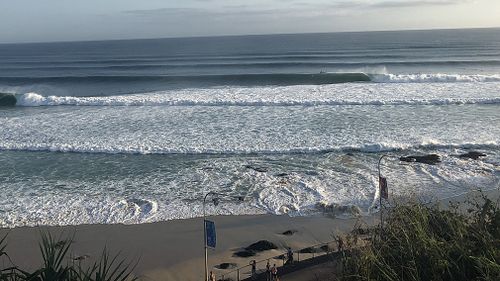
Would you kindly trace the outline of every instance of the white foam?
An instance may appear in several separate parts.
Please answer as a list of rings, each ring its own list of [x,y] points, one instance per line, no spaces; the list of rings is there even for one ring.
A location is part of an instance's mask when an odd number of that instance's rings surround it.
[[[118,223],[135,224],[203,216],[202,197],[208,191],[246,195],[244,203],[228,199],[222,201],[219,206],[207,205],[207,214],[287,214],[293,216],[330,215],[340,216],[367,215],[376,212],[377,192],[376,162],[379,155],[359,154],[355,155],[331,154],[327,156],[290,157],[282,156],[274,158],[264,157],[234,158],[214,158],[190,161],[190,165],[173,174],[161,169],[147,173],[129,174],[124,178],[105,175],[106,180],[98,179],[98,183],[68,178],[61,179],[58,184],[66,188],[58,189],[41,177],[34,177],[21,181],[0,184],[3,191],[0,195],[0,227],[47,225],[110,224]],[[390,198],[408,195],[417,195],[426,198],[445,198],[479,188],[489,188],[498,186],[499,167],[488,162],[489,158],[499,157],[492,154],[482,161],[458,158],[456,154],[462,151],[452,149],[438,152],[442,155],[443,163],[434,165],[400,163],[396,160],[386,159],[382,166],[382,174],[388,178]],[[245,164],[266,167],[267,172],[260,172],[249,168]],[[336,207],[330,209],[319,207],[320,203]],[[212,168],[208,173],[202,168],[208,165]],[[172,165],[168,160],[163,165]]]
[[[301,153],[350,150],[368,152],[390,151],[426,147],[487,147],[498,148],[500,131],[500,116],[497,106],[425,106],[401,105],[395,106],[390,102],[397,99],[409,102],[429,100],[458,100],[462,101],[487,100],[498,98],[500,83],[483,84],[479,90],[476,85],[467,83],[459,87],[455,84],[355,84],[346,86],[253,88],[228,88],[178,91],[159,94],[135,96],[144,104],[142,99],[161,100],[189,99],[198,103],[211,102],[225,105],[228,101],[268,103],[280,103],[294,101],[305,103],[333,100],[348,100],[363,103],[358,106],[257,106],[253,107],[237,106],[104,106],[44,108],[24,110],[5,111],[0,119],[0,150],[54,151],[67,152],[160,154],[181,153],[222,153],[233,154],[256,153]],[[114,98],[131,102],[135,97],[117,96],[113,97],[102,97],[107,104]],[[365,103],[375,102],[391,104],[389,106],[373,106]],[[38,96],[33,94],[33,99],[38,101]]]
[[[35,94],[27,94],[21,102],[27,105],[91,105],[87,106],[40,107],[0,111],[0,150],[56,151],[63,152],[160,154],[177,153],[211,153],[234,154],[230,157],[166,156],[155,156],[154,162],[165,162],[147,172],[130,170],[130,162],[120,165],[113,161],[149,161],[149,157],[136,156],[90,155],[94,164],[100,156],[111,161],[113,167],[124,168],[129,178],[110,172],[85,173],[82,177],[64,175],[60,182],[68,189],[55,189],[51,173],[0,183],[0,226],[48,225],[98,223],[140,223],[201,216],[201,198],[205,191],[244,192],[248,197],[244,204],[223,203],[219,208],[208,207],[211,214],[250,214],[265,213],[299,215],[313,215],[318,213],[317,202],[339,206],[357,206],[363,215],[374,211],[376,204],[376,152],[392,151],[398,153],[441,153],[445,162],[441,165],[399,165],[398,161],[386,161],[382,171],[389,179],[391,196],[414,192],[431,197],[441,198],[466,191],[478,186],[488,187],[499,180],[498,155],[500,143],[500,112],[497,105],[483,105],[435,106],[441,104],[485,103],[499,98],[500,83],[468,83],[368,83],[314,86],[192,89],[126,96],[102,97],[45,97]],[[469,161],[452,156],[463,152],[462,148],[486,150],[488,157],[482,161]],[[74,163],[66,157],[74,154],[48,153],[59,163]],[[2,152],[9,166],[13,155],[28,156],[23,153]],[[259,172],[246,166],[266,166],[269,172]],[[180,159],[190,160],[179,165],[171,164]],[[171,166],[180,166],[179,170],[168,172]],[[371,153],[346,154],[352,150]],[[283,167],[272,167],[281,161]],[[87,156],[77,155],[76,159],[83,159]],[[336,102],[343,106],[329,106]],[[286,176],[275,176],[283,171]]]
[[[370,75],[373,81],[379,83],[440,83],[447,82],[445,83],[466,82],[500,82],[500,74],[485,75],[473,74],[469,75],[463,74],[447,74],[437,73],[435,74],[374,74]]]
[[[381,84],[367,83],[340,84],[324,85],[320,86],[306,85],[279,87],[231,87],[177,90],[140,94],[112,96],[83,97],[63,96],[45,96],[35,93],[29,93],[18,95],[18,106],[55,106],[62,105],[85,106],[284,106],[351,105],[437,105],[460,104],[500,104],[500,82],[497,83],[418,83],[414,84],[398,83]]]
[[[293,148],[293,144],[287,143],[285,147],[281,146],[275,148],[271,148],[250,146],[238,148],[229,147],[224,145],[215,147],[195,145],[191,147],[181,146],[177,147],[161,146],[160,145],[150,146],[139,144],[135,145],[127,144],[120,145],[116,144],[84,144],[78,143],[70,144],[44,143],[0,142],[0,150],[21,151],[39,151],[62,152],[93,153],[100,153],[115,154],[119,153],[130,154],[230,154],[251,154],[255,153],[272,154],[293,154],[316,153],[341,152],[362,152],[371,153],[401,151],[411,149],[426,149],[453,148],[476,149],[496,149],[500,148],[500,142],[496,141],[472,142],[446,142],[438,141],[430,143],[426,141],[418,142],[385,142],[369,144],[351,145],[340,145],[330,146],[326,145],[309,147]]]

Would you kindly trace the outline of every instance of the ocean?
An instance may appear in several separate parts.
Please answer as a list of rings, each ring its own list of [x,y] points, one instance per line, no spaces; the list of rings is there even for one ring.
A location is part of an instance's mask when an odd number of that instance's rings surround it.
[[[293,216],[328,216],[345,217],[370,215],[378,211],[378,158],[387,153],[381,171],[388,181],[390,199],[414,197],[429,201],[447,198],[480,188],[484,190],[500,187],[500,29],[406,31],[185,38],[0,45],[0,92],[16,98],[15,106],[0,106],[0,227],[125,223],[134,224],[202,216],[202,197],[211,190],[227,196],[219,206],[207,205],[208,214],[287,214]],[[432,165],[399,161],[400,156],[438,154],[443,162]],[[476,160],[458,156],[471,151],[478,151],[487,155]],[[244,203],[231,199],[243,195]]]

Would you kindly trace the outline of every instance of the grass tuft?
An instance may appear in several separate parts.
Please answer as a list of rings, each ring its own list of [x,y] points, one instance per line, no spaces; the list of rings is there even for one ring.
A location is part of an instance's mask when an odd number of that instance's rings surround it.
[[[129,281],[138,280],[132,275],[136,264],[127,263],[125,259],[120,259],[119,254],[115,256],[111,256],[105,248],[99,259],[89,266],[75,265],[74,261],[64,263],[70,259],[68,254],[73,242],[74,235],[70,238],[56,240],[49,232],[41,233],[41,241],[39,245],[42,261],[42,265],[37,269],[33,271],[29,271],[23,270],[13,264],[5,251],[6,247],[6,236],[0,239],[0,258],[6,257],[13,265],[6,268],[0,269],[0,281]]]
[[[499,201],[495,202],[482,195],[476,200],[454,205],[445,211],[437,206],[429,206],[418,203],[406,203],[387,210],[385,222],[381,231],[376,230],[381,226],[374,227],[371,232],[371,243],[365,247],[353,250],[343,259],[341,276],[340,280],[409,280],[413,281],[428,280],[458,281],[481,280],[500,280],[500,214]],[[459,209],[465,205],[469,206],[464,213],[463,209]]]

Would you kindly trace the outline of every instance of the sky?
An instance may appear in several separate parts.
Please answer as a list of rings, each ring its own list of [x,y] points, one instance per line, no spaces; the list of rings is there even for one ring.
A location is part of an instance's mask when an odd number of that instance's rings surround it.
[[[500,27],[500,0],[298,0],[0,0],[0,43],[68,41],[120,39],[234,35],[292,33],[392,30],[457,28]]]

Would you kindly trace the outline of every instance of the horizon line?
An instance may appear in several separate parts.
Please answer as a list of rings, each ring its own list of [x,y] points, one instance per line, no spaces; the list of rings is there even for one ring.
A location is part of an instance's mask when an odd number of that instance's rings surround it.
[[[73,40],[40,41],[12,42],[0,42],[0,45],[11,45],[34,44],[44,44],[67,43],[103,42],[112,41],[123,41],[146,40],[180,39],[210,38],[240,37],[263,36],[299,35],[330,34],[357,33],[372,33],[395,32],[399,32],[406,31],[410,32],[427,31],[438,31],[471,30],[494,29],[500,29],[500,26],[493,26],[491,27],[474,27],[452,28],[419,28],[378,30],[365,30],[343,31],[320,32],[278,33],[266,33],[244,34],[235,34],[213,35],[197,35],[189,36],[155,37],[120,38],[106,39]]]

